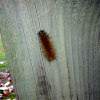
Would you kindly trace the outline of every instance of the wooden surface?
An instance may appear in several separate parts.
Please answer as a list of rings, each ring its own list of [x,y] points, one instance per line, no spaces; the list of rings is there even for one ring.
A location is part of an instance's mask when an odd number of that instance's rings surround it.
[[[0,0],[0,26],[2,38],[5,50],[6,55],[11,72],[17,100],[100,100],[100,48],[99,50],[100,44],[100,22],[99,18],[100,14],[100,4],[99,0],[42,0]],[[45,30],[51,38],[53,44],[56,51],[56,60],[49,62],[44,56],[42,52],[37,33],[41,30]]]

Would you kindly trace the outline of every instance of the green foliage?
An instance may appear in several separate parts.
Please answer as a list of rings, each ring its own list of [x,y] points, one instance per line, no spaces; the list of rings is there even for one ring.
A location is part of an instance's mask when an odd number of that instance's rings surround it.
[[[0,68],[3,67],[1,68],[6,67],[4,68],[8,67],[8,65],[7,61],[2,61],[5,63],[1,64],[0,63]]]
[[[10,94],[1,99],[2,100],[10,99],[13,100],[15,98],[15,94],[10,93]]]
[[[7,63],[5,55],[3,46],[1,38],[1,35],[0,37],[0,62],[4,62],[5,63],[0,63],[0,68],[4,68],[3,67],[5,68],[8,67],[8,63]]]
[[[3,49],[3,43],[2,45],[1,34],[0,36],[0,50]]]
[[[0,50],[0,60],[6,59],[5,54],[3,49],[1,52]]]

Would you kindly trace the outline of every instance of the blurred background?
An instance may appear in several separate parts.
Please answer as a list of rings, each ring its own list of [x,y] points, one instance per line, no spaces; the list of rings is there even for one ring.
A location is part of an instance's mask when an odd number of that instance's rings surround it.
[[[3,46],[1,36],[0,34],[0,100],[16,100],[15,97],[14,88],[12,83],[11,76],[8,66],[7,60],[6,59],[6,55],[5,55]]]

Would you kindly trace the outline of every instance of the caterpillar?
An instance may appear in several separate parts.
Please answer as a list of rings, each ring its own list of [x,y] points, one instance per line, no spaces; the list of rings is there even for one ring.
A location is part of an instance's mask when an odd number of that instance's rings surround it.
[[[38,34],[40,41],[41,47],[44,54],[48,61],[51,61],[55,59],[55,50],[50,38],[48,34],[47,36],[47,34],[44,30],[40,30]]]

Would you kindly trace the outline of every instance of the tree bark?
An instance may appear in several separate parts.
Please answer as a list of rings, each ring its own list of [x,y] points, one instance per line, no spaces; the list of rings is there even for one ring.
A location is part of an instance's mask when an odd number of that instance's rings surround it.
[[[0,0],[0,31],[5,50],[6,55],[11,73],[16,95],[17,100],[100,100],[100,48],[99,50],[100,44],[100,1],[98,0]],[[55,49],[56,55],[56,59],[50,62],[47,60],[42,51],[41,45],[38,36],[38,32],[43,29],[49,36]]]

